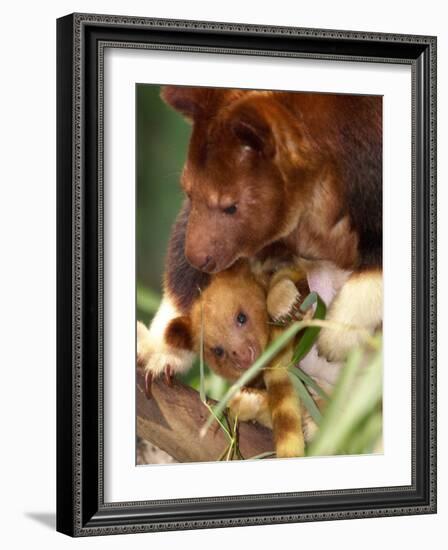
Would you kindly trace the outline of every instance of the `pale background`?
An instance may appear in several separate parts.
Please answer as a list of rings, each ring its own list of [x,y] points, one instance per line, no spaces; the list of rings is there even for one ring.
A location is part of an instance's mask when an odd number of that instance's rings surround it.
[[[446,281],[448,262],[443,250],[447,248],[448,218],[444,213],[447,202],[448,163],[444,154],[448,146],[447,134],[443,131],[447,123],[448,72],[447,67],[448,40],[444,3],[437,0],[397,2],[379,0],[363,6],[359,2],[323,0],[307,3],[278,0],[274,2],[227,0],[223,4],[195,1],[165,0],[159,3],[127,0],[96,0],[72,2],[61,0],[57,4],[22,2],[9,5],[2,13],[1,51],[2,55],[1,117],[2,143],[1,181],[3,194],[0,204],[1,264],[1,337],[2,395],[0,401],[2,423],[0,468],[2,545],[8,548],[25,547],[65,548],[71,546],[114,548],[124,544],[131,548],[161,548],[179,546],[191,548],[273,547],[283,539],[288,546],[314,548],[388,548],[393,543],[409,549],[426,547],[446,537],[446,523],[448,519],[448,438],[444,420],[448,415],[448,401],[444,397],[448,376],[444,368],[448,351],[444,334],[447,324],[441,320],[439,334],[439,511],[437,516],[407,517],[307,524],[153,534],[74,540],[54,532],[55,488],[55,120],[55,18],[74,11],[194,19],[439,35],[439,251],[439,281]],[[447,293],[441,283],[439,293],[439,311],[447,310]]]

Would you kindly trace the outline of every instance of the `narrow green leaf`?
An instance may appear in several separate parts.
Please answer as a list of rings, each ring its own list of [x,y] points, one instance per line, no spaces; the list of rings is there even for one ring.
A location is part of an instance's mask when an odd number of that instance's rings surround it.
[[[318,294],[314,291],[309,293],[307,297],[305,298],[300,307],[300,310],[304,313],[313,305],[317,302],[318,298]]]
[[[292,364],[297,365],[309,352],[316,341],[321,327],[308,327],[306,329],[301,337],[299,342],[295,349],[292,361]],[[317,293],[311,292],[303,302],[300,309],[305,312],[315,303],[316,305],[316,309],[312,319],[325,320],[326,312],[326,305]]]
[[[328,401],[330,398],[328,394],[316,383],[314,379],[307,374],[299,367],[293,366],[289,366],[289,370],[298,377],[308,386],[314,390],[319,396]]]
[[[316,424],[320,424],[322,419],[321,413],[305,386],[299,377],[291,370],[289,370],[290,377],[297,392],[300,400],[306,408],[312,417]]]

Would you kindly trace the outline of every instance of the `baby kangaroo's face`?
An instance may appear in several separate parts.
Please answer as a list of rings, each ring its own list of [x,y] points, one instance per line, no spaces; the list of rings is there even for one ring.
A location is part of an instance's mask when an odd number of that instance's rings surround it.
[[[238,379],[244,371],[248,369],[260,355],[268,343],[269,331],[265,289],[254,278],[248,270],[243,273],[231,271],[216,275],[210,285],[202,294],[202,309],[201,300],[197,302],[193,310],[192,319],[197,349],[200,345],[200,337],[201,319],[203,324],[204,346],[204,356],[207,363],[217,374],[231,381]]]

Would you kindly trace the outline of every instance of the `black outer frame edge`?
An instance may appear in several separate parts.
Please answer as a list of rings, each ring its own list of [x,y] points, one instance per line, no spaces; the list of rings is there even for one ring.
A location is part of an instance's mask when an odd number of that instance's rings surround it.
[[[109,506],[100,510],[85,524],[84,528],[112,527],[118,525],[142,525],[150,523],[165,524],[204,521],[222,519],[254,519],[266,516],[281,518],[286,515],[291,515],[309,517],[308,521],[315,521],[314,514],[342,514],[346,512],[368,511],[368,512],[407,507],[408,513],[412,513],[412,506],[426,507],[427,502],[425,495],[414,492],[401,491],[397,486],[397,491],[393,492],[386,491],[373,493],[360,493],[356,495],[349,494],[343,495],[337,494],[324,496],[320,495],[313,495],[276,497],[275,503],[267,496],[260,495],[256,500],[232,500],[220,502],[193,502],[181,505],[177,504],[165,504],[149,506]],[[298,518],[294,521],[304,521]]]
[[[271,32],[261,33],[256,31],[255,26],[251,31],[245,32],[235,29],[246,26],[234,24],[235,30],[176,28],[173,24],[170,28],[162,27],[162,20],[159,26],[144,27],[135,25],[114,23],[114,34],[120,37],[110,35],[111,26],[105,23],[83,22],[84,32],[95,36],[96,40],[122,41],[132,43],[146,43],[149,37],[152,44],[173,44],[180,43],[187,47],[204,46],[212,48],[231,48],[237,50],[252,50],[256,52],[260,50],[279,52],[315,54],[338,56],[351,56],[384,58],[389,57],[412,60],[418,58],[427,44],[416,43],[411,40],[402,42],[394,41],[384,34],[381,40],[365,40],[353,38],[346,38],[342,39],[329,36],[323,37],[284,35],[273,34],[280,27],[270,27]],[[184,23],[195,23],[192,21],[184,21]],[[393,48],[393,57],[390,53]]]
[[[430,47],[428,45],[416,61],[416,94],[417,98],[416,113],[416,179],[415,194],[416,216],[415,268],[416,286],[416,310],[419,314],[415,316],[417,345],[416,346],[416,389],[416,417],[415,421],[416,439],[420,447],[420,453],[416,452],[416,474],[417,490],[424,494],[426,501],[430,501],[431,482],[433,483],[434,501],[431,506],[431,512],[436,513],[437,509],[436,494],[436,476],[431,481],[430,470],[431,459],[436,462],[436,455],[431,457],[430,440],[430,430],[436,430],[435,419],[432,426],[429,396],[431,391],[435,397],[436,387],[436,372],[433,373],[433,380],[430,379],[431,347],[435,347],[430,329],[432,316],[435,330],[436,307],[435,300],[431,302],[431,247],[429,246],[431,238],[436,238],[436,227],[431,228],[431,187],[430,182],[431,168],[431,130],[435,134],[435,128],[430,128],[431,114],[431,87],[430,76],[431,66]],[[435,272],[436,266],[434,257],[432,268]],[[435,98],[433,108],[436,109]],[[434,144],[434,159],[436,153]],[[435,49],[435,43],[431,46]]]
[[[82,528],[74,527],[74,491],[72,485],[73,459],[72,426],[66,417],[67,404],[72,399],[71,378],[60,366],[68,359],[64,349],[58,351],[58,475],[64,471],[58,485],[58,530],[73,536],[151,530],[151,524],[157,524],[157,530],[199,528],[201,523],[218,519],[252,518],[246,524],[254,524],[258,518],[274,513],[274,521],[282,521],[283,514],[304,514],[293,521],[309,521],[311,515],[329,511],[336,518],[345,512],[372,509],[380,512],[384,506],[393,510],[407,506],[406,513],[435,513],[435,503],[429,503],[428,482],[430,475],[428,465],[429,449],[421,447],[417,462],[417,487],[415,492],[385,491],[367,494],[326,496],[327,506],[319,503],[319,497],[278,497],[274,505],[271,498],[239,501],[231,499],[212,502],[167,503],[139,506],[137,502],[103,506],[98,490],[98,380],[97,271],[97,185],[96,181],[97,133],[97,45],[99,39],[135,42],[155,41],[161,43],[185,43],[186,29],[176,31],[118,25],[111,16],[113,27],[99,23],[82,23],[84,35],[82,41],[85,52],[82,62],[84,73],[83,103],[86,141],[93,140],[82,150],[88,162],[83,173],[83,191],[89,198],[83,203],[84,219],[83,229],[88,236],[83,242],[83,309],[86,313],[83,318],[82,412],[89,421],[82,424],[82,487],[81,494]],[[419,334],[417,364],[429,365],[430,347],[421,330],[429,326],[429,286],[422,287],[429,270],[429,255],[425,248],[430,218],[428,197],[429,187],[417,185],[417,280],[422,281],[421,289],[417,283],[417,311],[424,312]],[[417,126],[417,180],[428,184],[429,168],[427,130],[429,123],[429,44],[413,44],[412,52],[406,51],[410,58],[421,56],[416,66],[419,103],[416,107]],[[71,124],[72,99],[68,97],[68,81],[72,86],[73,34],[74,15],[58,20],[58,94],[64,96],[58,104],[58,141],[72,139],[67,127]],[[61,188],[64,176],[71,181],[71,159],[58,163],[58,229],[63,230],[58,242],[58,255],[64,245],[72,245],[68,225],[71,221],[71,196]],[[417,397],[417,428],[417,441],[427,441],[429,418],[425,398],[430,368],[416,374],[424,389]],[[58,320],[68,319],[66,297],[72,294],[67,281],[67,255],[58,258],[58,291],[63,290],[58,299]],[[267,37],[272,46],[273,37],[253,33],[246,37],[230,32],[212,36],[215,44],[218,37],[221,47],[235,47],[235,36],[257,42],[255,49],[273,49],[258,44]],[[195,45],[210,46],[210,36],[203,30],[199,40],[196,30],[193,34]],[[65,326],[58,337],[61,348],[66,348],[72,327]],[[58,160],[68,153],[67,143],[62,142],[58,150]],[[222,43],[223,34],[227,34],[232,44]],[[388,42],[388,52],[395,48],[400,44]],[[70,104],[69,116],[61,107]],[[202,527],[224,527],[218,523]],[[331,53],[348,55],[340,49]],[[363,48],[364,56],[374,53]],[[400,57],[406,58],[405,52],[400,48]],[[295,51],[290,45],[281,49]]]
[[[72,333],[72,269],[73,265],[72,204],[72,193],[73,165],[72,161],[73,111],[73,15],[57,20],[57,175],[57,390],[57,486],[56,493],[57,509],[56,526],[57,530],[68,535],[74,535],[74,505],[75,497],[73,487],[73,432],[72,427],[74,411],[72,405],[73,394]]]
[[[210,21],[166,19],[131,16],[122,16],[86,13],[74,13],[73,16],[79,18],[83,26],[107,30],[112,28],[121,32],[130,31],[129,42],[147,42],[149,32],[152,41],[157,43],[161,35],[169,38],[161,38],[162,43],[168,43],[172,37],[176,43],[181,36],[183,45],[201,45],[223,47],[222,41],[226,41],[226,46],[244,49],[250,41],[257,41],[256,51],[262,49],[278,51],[318,53],[334,55],[347,55],[385,57],[390,57],[390,47],[394,48],[394,59],[417,59],[429,41],[437,39],[433,36],[411,35],[334,29],[310,28]]]
[[[84,42],[83,89],[82,88],[83,105],[84,141],[82,150],[84,154],[82,192],[84,197],[83,206],[84,215],[83,236],[83,308],[82,327],[83,349],[82,369],[83,373],[82,386],[82,417],[89,420],[82,423],[82,502],[81,512],[83,526],[98,510],[102,496],[98,494],[99,482],[99,416],[98,412],[99,398],[99,329],[98,325],[99,297],[99,286],[98,275],[99,271],[98,208],[98,170],[97,166],[98,154],[98,87],[97,82],[98,72],[97,42],[86,34]]]

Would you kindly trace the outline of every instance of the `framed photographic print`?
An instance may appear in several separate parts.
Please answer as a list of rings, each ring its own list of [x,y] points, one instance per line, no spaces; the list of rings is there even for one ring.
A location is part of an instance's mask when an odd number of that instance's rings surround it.
[[[58,150],[58,361],[57,530],[78,536],[430,513],[436,512],[436,37],[430,37],[83,14],[73,14],[57,20]]]

